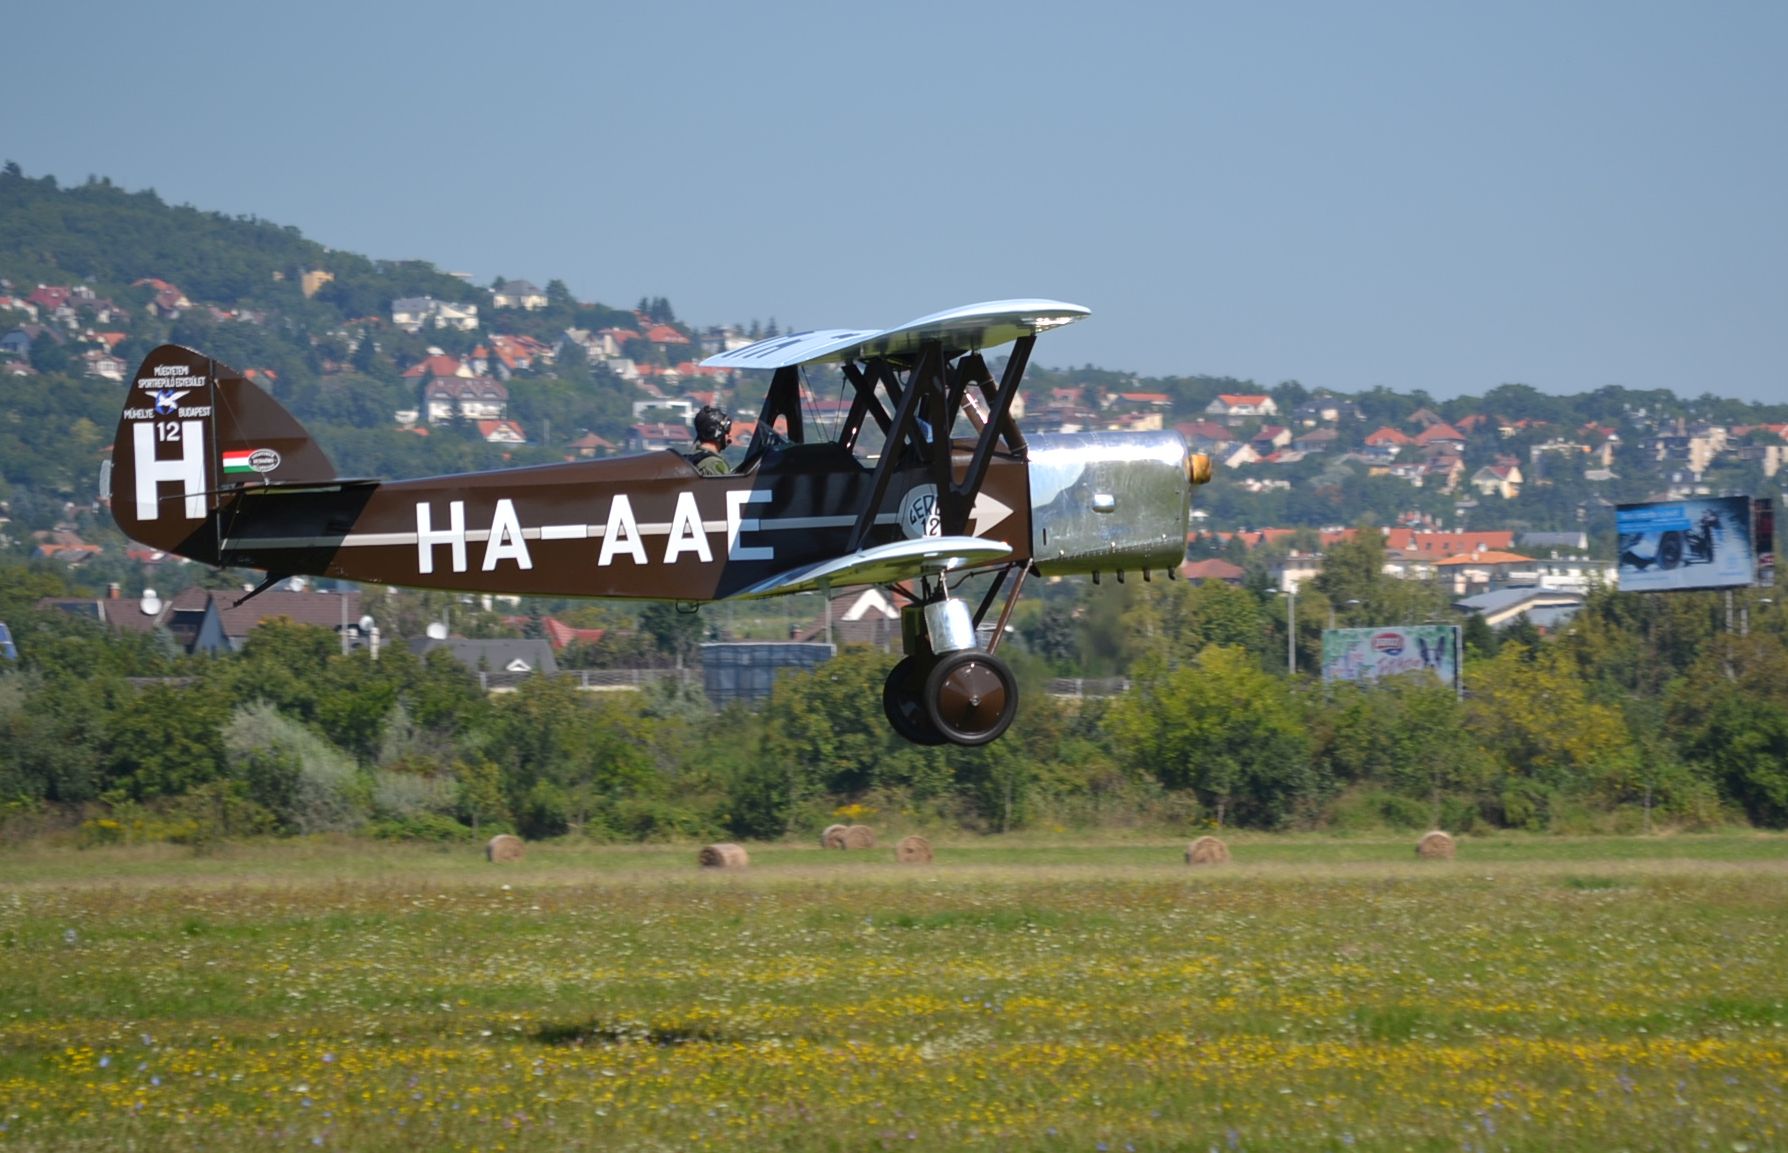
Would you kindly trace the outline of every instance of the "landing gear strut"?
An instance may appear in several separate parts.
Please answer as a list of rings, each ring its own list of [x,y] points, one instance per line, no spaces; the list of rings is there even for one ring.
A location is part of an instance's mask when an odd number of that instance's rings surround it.
[[[966,603],[951,596],[941,578],[933,589],[929,584],[921,602],[906,606],[902,614],[903,643],[907,654],[889,674],[883,688],[883,709],[894,730],[912,743],[928,746],[951,744],[972,747],[992,742],[1005,732],[1016,714],[1019,690],[1009,666],[989,649],[981,647],[973,618]]]

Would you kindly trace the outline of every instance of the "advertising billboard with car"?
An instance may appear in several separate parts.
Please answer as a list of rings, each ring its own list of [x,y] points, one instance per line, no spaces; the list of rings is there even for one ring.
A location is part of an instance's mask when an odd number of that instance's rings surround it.
[[[1696,498],[1616,506],[1618,545],[1618,583],[1621,591],[1666,591],[1744,587],[1756,582],[1758,559],[1753,536],[1753,503],[1748,496]]]

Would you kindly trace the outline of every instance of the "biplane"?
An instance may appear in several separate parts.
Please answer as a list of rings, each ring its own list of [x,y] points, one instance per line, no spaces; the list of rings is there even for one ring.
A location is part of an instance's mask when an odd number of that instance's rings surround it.
[[[115,441],[106,494],[120,529],[144,544],[214,566],[256,568],[268,574],[260,589],[296,575],[464,592],[707,602],[867,585],[887,585],[900,595],[904,653],[884,683],[883,709],[894,730],[917,744],[983,745],[1007,730],[1017,708],[1018,685],[996,648],[1028,575],[1176,572],[1183,558],[1192,487],[1210,478],[1210,464],[1172,431],[1023,435],[1013,408],[1037,335],[1088,316],[1084,307],[1050,300],[1008,300],[953,308],[892,329],[815,331],[768,339],[708,358],[704,365],[770,373],[762,408],[738,468],[719,476],[699,475],[689,455],[670,449],[610,458],[407,480],[345,479],[297,420],[258,385],[202,353],[168,344],[151,351],[131,380]],[[822,414],[809,374],[837,367],[840,399]],[[965,576],[994,575],[973,606],[960,593]],[[996,379],[983,354],[1013,345]]]

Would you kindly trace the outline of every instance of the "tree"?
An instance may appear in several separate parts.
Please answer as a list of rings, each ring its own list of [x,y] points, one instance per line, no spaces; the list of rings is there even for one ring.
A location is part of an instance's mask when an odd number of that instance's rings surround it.
[[[107,744],[107,775],[110,782],[137,800],[178,795],[226,775],[222,729],[229,711],[227,702],[211,694],[187,692],[158,683],[145,688],[119,710],[110,727]]]
[[[1188,664],[1137,684],[1112,706],[1105,725],[1109,739],[1135,769],[1153,775],[1168,789],[1191,789],[1222,824],[1232,819],[1239,824],[1273,827],[1288,822],[1300,802],[1314,798],[1321,785],[1311,763],[1309,735],[1282,679],[1268,676],[1248,654],[1234,647],[1210,646]]]
[[[483,757],[454,763],[454,776],[457,783],[457,809],[459,817],[472,829],[475,837],[479,835],[481,827],[496,822],[508,823],[509,811],[503,797],[501,771],[494,761]]]
[[[699,613],[681,610],[673,602],[651,601],[643,608],[640,615],[640,630],[652,638],[659,651],[674,661],[677,668],[685,667],[692,662],[702,640],[702,625]]]
[[[1582,671],[1566,650],[1551,644],[1535,650],[1505,638],[1496,657],[1467,666],[1468,724],[1476,743],[1493,759],[1502,777],[1502,819],[1510,825],[1540,827],[1549,819],[1552,795],[1587,791],[1605,768],[1633,755],[1631,736],[1619,709],[1591,700]]]

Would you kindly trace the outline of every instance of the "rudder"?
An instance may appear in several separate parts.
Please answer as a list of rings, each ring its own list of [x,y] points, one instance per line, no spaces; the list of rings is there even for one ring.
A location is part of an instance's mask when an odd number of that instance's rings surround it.
[[[130,383],[113,446],[110,499],[114,519],[127,536],[152,547],[208,563],[217,563],[221,520],[238,491],[270,484],[313,483],[335,479],[335,467],[298,421],[262,389],[234,369],[191,349],[164,344],[147,355]]]

